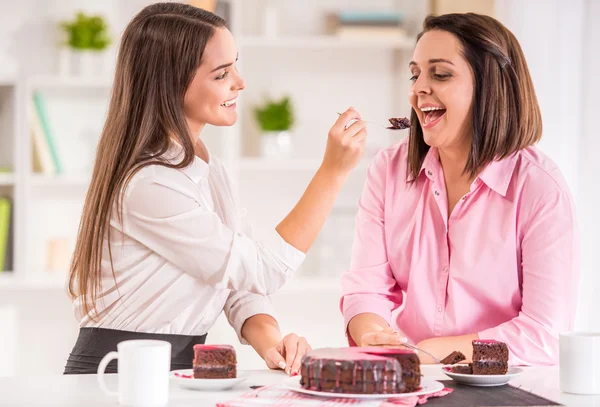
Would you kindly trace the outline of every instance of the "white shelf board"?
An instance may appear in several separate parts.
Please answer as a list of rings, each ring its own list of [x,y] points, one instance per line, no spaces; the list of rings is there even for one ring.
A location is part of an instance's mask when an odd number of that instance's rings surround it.
[[[16,78],[13,76],[8,75],[4,75],[0,74],[0,86],[15,86],[17,82]]]
[[[48,76],[35,76],[30,78],[28,83],[31,88],[38,89],[105,89],[109,90],[112,85],[112,78],[106,77],[75,77],[46,75]]]
[[[317,159],[295,159],[277,158],[248,157],[240,159],[239,170],[254,171],[316,171],[320,166],[322,161]],[[367,169],[370,161],[364,158],[358,165],[356,169],[360,170]]]
[[[319,167],[322,161],[313,159],[298,159],[276,158],[265,158],[258,157],[254,158],[242,158],[239,166],[241,170],[262,171],[316,171]]]
[[[85,175],[51,175],[33,174],[31,181],[31,186],[40,188],[46,187],[50,187],[54,188],[59,187],[70,187],[84,188],[89,186],[90,181],[90,177]]]
[[[63,290],[66,288],[67,274],[61,273],[33,273],[23,276],[18,275],[13,272],[5,271],[0,273],[0,291],[5,290],[17,290],[40,289],[58,289]]]
[[[10,173],[0,173],[0,186],[9,186],[14,185],[15,182],[15,178],[14,174]]]
[[[397,38],[391,37],[387,38],[375,37],[370,37],[344,38],[333,36],[319,35],[317,36],[301,36],[275,37],[255,36],[239,37],[238,42],[242,47],[257,48],[285,48],[308,49],[344,49],[370,48],[412,50],[414,47],[414,40],[410,38]]]

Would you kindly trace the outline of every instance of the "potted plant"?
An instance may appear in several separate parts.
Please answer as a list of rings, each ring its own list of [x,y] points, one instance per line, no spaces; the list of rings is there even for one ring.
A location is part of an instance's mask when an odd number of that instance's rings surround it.
[[[111,41],[108,31],[108,25],[102,16],[98,15],[88,15],[82,12],[78,12],[73,20],[61,22],[60,26],[66,36],[65,46],[61,52],[61,59],[69,59],[73,55],[78,69],[74,69],[81,75],[101,74],[104,67],[105,51],[111,43]],[[61,60],[61,72],[66,73],[71,70],[67,67],[73,68],[69,61]]]
[[[270,157],[278,156],[285,157],[290,155],[292,147],[290,131],[294,123],[294,117],[293,108],[289,97],[285,96],[280,101],[267,99],[263,105],[254,109],[255,117],[258,123],[262,133],[261,138],[261,152],[263,156]]]

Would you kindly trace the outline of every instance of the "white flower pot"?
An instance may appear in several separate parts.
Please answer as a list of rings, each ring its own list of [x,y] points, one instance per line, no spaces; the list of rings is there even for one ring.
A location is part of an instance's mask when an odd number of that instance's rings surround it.
[[[290,157],[292,150],[292,145],[291,134],[287,131],[276,131],[272,132],[264,132],[261,136],[261,140],[260,144],[261,148],[261,156],[269,158],[285,158]]]
[[[88,77],[94,77],[103,76],[106,72],[107,54],[105,51],[79,50],[69,50],[70,52],[69,58],[71,59],[70,64],[71,70],[70,74],[75,76]],[[63,58],[62,54],[60,58]]]

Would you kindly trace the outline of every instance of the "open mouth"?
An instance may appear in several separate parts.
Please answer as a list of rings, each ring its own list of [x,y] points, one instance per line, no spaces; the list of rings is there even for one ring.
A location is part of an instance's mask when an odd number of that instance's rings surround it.
[[[236,105],[236,103],[237,99],[234,99],[227,101],[221,104],[222,107],[231,107]]]
[[[442,107],[422,107],[421,110],[423,114],[423,122],[422,126],[425,128],[430,128],[437,124],[446,112],[446,109]]]

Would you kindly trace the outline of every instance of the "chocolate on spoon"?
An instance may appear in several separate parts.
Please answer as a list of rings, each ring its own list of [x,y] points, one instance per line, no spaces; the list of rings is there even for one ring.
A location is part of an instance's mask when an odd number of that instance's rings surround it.
[[[386,128],[396,130],[401,130],[405,129],[410,128],[410,124],[411,126],[410,120],[405,117],[402,118],[390,118],[389,121],[391,124],[391,126]]]

